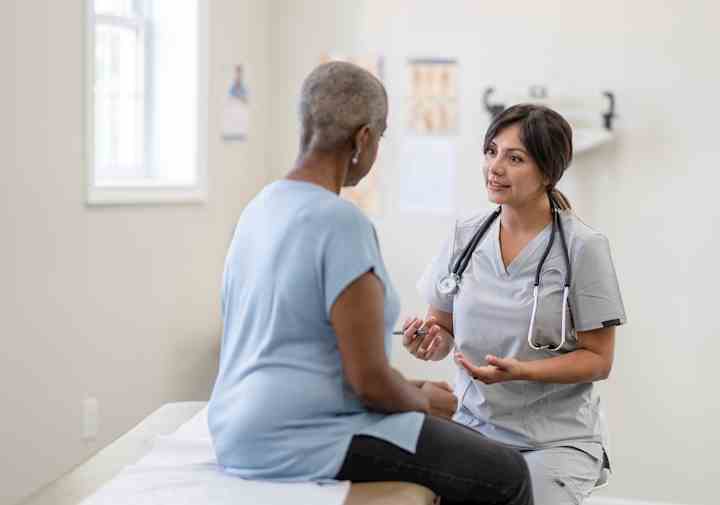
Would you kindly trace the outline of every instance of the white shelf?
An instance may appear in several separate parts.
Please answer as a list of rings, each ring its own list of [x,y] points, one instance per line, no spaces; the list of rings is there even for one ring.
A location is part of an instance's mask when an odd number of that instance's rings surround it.
[[[574,153],[577,154],[588,151],[601,145],[608,143],[614,139],[614,136],[612,131],[601,128],[589,128],[575,127],[573,130],[573,135]]]

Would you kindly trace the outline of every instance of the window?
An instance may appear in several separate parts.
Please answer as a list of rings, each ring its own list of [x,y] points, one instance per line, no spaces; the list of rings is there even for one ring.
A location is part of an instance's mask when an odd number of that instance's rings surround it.
[[[207,122],[205,114],[206,95],[205,40],[205,2],[201,0],[88,0],[89,40],[87,57],[88,73],[88,151],[89,169],[88,200],[89,204],[204,201],[207,186],[205,164]]]

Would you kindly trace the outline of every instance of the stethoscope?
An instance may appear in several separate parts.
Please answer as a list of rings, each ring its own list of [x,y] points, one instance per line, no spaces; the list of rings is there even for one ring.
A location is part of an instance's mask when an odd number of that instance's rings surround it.
[[[544,350],[557,351],[561,349],[565,343],[566,325],[566,317],[569,292],[571,281],[571,267],[567,245],[560,214],[560,210],[553,197],[549,194],[552,218],[552,231],[546,248],[539,262],[534,279],[533,298],[533,303],[527,339],[529,346],[535,350]],[[561,342],[556,348],[549,345],[536,345],[533,340],[533,333],[538,303],[540,279],[543,265],[550,252],[554,242],[556,232],[559,232],[560,239],[566,265],[566,272],[563,294],[561,329]],[[498,207],[481,225],[455,262],[451,272],[439,280],[437,287],[440,294],[447,296],[453,296],[458,293],[462,277],[477,246],[501,212],[501,207]]]

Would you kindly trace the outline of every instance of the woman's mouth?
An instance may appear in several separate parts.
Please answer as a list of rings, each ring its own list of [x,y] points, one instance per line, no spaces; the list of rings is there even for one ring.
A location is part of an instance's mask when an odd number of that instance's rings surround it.
[[[508,189],[511,186],[497,183],[496,181],[490,180],[489,180],[487,184],[488,188],[495,191],[500,191]]]

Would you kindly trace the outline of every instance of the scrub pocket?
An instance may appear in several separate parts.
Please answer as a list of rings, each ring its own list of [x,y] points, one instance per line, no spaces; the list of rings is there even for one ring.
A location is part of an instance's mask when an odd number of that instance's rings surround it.
[[[570,447],[556,447],[522,452],[529,467],[533,487],[534,501],[536,505],[580,505],[591,493],[600,475],[602,464],[602,460],[584,451]]]

